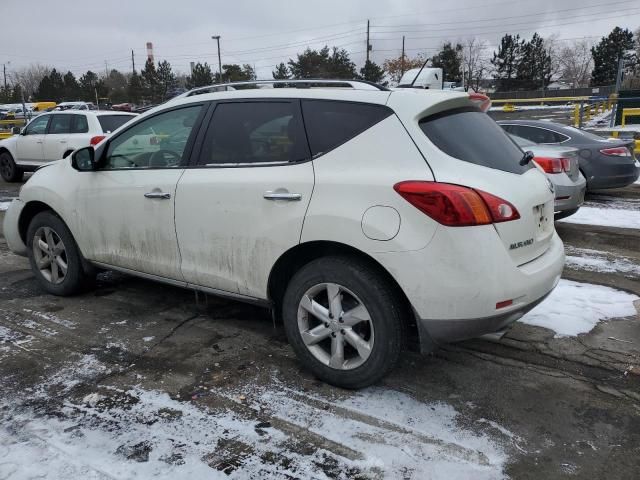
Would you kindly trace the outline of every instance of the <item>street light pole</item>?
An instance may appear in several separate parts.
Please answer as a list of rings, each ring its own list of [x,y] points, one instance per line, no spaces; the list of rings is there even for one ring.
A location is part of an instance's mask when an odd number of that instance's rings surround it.
[[[217,41],[218,56],[219,70],[220,79],[219,77],[219,83],[222,83],[222,67],[221,63],[220,44],[220,35],[216,35],[218,36],[212,36],[211,38]]]

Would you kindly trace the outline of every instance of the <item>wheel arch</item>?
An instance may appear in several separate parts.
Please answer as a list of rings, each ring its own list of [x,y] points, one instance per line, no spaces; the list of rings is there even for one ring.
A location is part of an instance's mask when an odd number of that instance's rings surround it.
[[[21,238],[26,246],[27,242],[27,231],[32,219],[39,213],[45,211],[50,211],[58,217],[64,222],[61,216],[49,205],[40,201],[29,201],[24,206],[18,221],[18,230]]]
[[[402,303],[402,317],[406,322],[409,344],[412,350],[419,350],[420,339],[414,309],[399,284],[386,268],[375,259],[366,253],[354,247],[342,243],[331,241],[311,241],[296,245],[280,256],[272,268],[268,279],[267,296],[274,306],[274,310],[277,318],[281,317],[280,307],[287,286],[294,273],[308,263],[319,258],[327,256],[348,256],[355,257],[363,261],[380,274],[386,280]]]
[[[0,146],[0,154],[4,153],[8,153],[12,158],[15,161],[14,157],[11,151],[5,146]]]

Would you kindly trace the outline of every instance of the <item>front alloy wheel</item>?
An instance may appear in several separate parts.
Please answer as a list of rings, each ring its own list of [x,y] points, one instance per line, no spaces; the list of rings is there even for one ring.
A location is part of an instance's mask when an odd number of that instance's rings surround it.
[[[68,268],[66,248],[60,236],[50,227],[44,226],[38,228],[35,233],[32,243],[33,254],[36,265],[42,275],[45,279],[53,284],[61,284],[64,280],[66,276]]]
[[[360,299],[352,292],[343,286],[335,283],[322,283],[312,287],[302,296],[298,310],[298,326],[302,340],[312,355],[319,361],[332,368],[340,370],[350,370],[361,366],[370,356],[374,342],[374,329],[369,312]]]

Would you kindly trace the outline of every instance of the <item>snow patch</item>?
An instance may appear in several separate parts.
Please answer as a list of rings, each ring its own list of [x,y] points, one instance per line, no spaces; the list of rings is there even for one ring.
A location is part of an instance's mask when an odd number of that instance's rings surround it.
[[[640,211],[636,210],[628,210],[608,208],[603,208],[587,207],[583,206],[574,215],[558,221],[563,222],[610,227],[640,229]]]
[[[0,211],[6,211],[9,207],[12,201],[0,201]]]
[[[640,266],[627,257],[619,256],[610,259],[602,252],[597,250],[577,248],[565,245],[565,249],[567,254],[565,258],[565,264],[570,267],[577,269],[602,273],[621,273],[629,277],[640,277]]]
[[[523,317],[520,321],[527,324],[548,328],[556,332],[555,337],[577,336],[582,333],[590,332],[600,321],[615,318],[629,317],[638,313],[632,303],[640,297],[613,288],[561,279],[555,290],[539,305]]]
[[[62,319],[55,315],[50,313],[46,313],[29,309],[24,309],[23,307],[23,311],[32,315],[38,318],[43,319],[56,324],[64,327],[68,329],[76,329],[76,323],[63,319]]]

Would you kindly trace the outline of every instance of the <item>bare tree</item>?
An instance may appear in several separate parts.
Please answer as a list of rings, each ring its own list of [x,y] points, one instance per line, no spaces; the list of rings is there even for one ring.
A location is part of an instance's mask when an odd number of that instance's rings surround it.
[[[556,80],[560,79],[562,67],[560,61],[560,56],[562,49],[558,34],[554,33],[544,39],[544,45],[549,57],[549,68],[545,83],[548,84]]]
[[[584,40],[576,40],[560,49],[558,59],[560,79],[570,84],[574,88],[584,87],[588,86],[591,76],[591,71],[593,67],[593,61],[591,51],[591,45],[588,41]]]
[[[21,85],[26,98],[30,97],[34,94],[43,78],[51,72],[52,67],[47,66],[35,63],[17,70],[12,73],[11,78],[12,83]]]
[[[479,90],[482,78],[489,72],[489,64],[487,54],[488,45],[486,41],[478,38],[469,38],[463,45],[463,64],[465,75],[465,84],[475,90]]]

